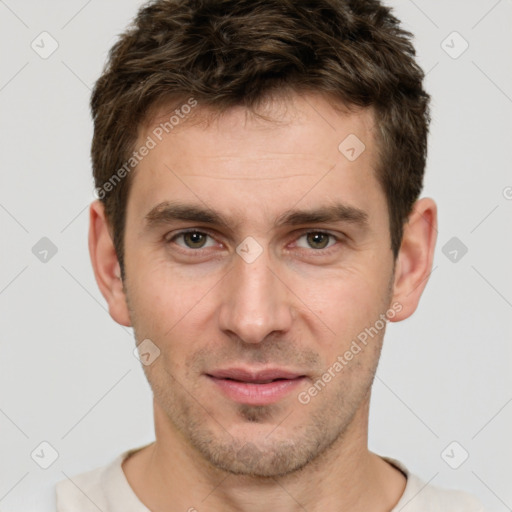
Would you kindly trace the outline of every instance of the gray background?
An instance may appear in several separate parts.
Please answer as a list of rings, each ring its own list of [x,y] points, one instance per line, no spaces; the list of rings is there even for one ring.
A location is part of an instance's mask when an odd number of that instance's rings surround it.
[[[87,250],[87,206],[93,198],[89,154],[92,126],[88,109],[90,89],[100,74],[107,52],[139,6],[140,1],[0,1],[1,74],[0,79],[1,144],[0,231],[2,235],[0,277],[0,511],[54,510],[54,482],[107,463],[122,451],[153,440],[151,394],[139,363],[132,353],[134,343],[131,331],[116,324],[110,317],[93,278]],[[511,258],[512,181],[510,148],[512,143],[512,0],[455,1],[395,0],[396,13],[416,36],[419,62],[428,73],[426,85],[433,98],[433,119],[424,195],[436,199],[439,209],[439,231],[433,271],[417,312],[401,324],[390,324],[374,388],[370,424],[370,448],[380,454],[398,458],[428,483],[473,491],[493,512],[512,509],[511,435],[512,429],[512,285]],[[43,30],[59,43],[55,52],[44,60],[31,46],[33,41],[39,52],[50,50],[52,42]],[[47,470],[37,464],[50,462],[50,450],[39,443],[50,442],[59,456]],[[47,241],[39,242],[45,236],[57,247],[57,253],[44,253]],[[449,466],[459,464],[467,450],[469,457],[457,470]],[[469,251],[462,256],[461,242]]]

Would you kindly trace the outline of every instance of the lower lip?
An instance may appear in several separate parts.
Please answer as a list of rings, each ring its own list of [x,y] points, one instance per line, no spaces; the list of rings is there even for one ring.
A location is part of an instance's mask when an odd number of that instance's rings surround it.
[[[283,398],[303,383],[306,377],[300,377],[293,379],[286,379],[274,381],[269,383],[261,384],[243,382],[209,376],[210,380],[216,384],[224,393],[227,397],[237,402],[250,405],[267,405],[278,401]]]

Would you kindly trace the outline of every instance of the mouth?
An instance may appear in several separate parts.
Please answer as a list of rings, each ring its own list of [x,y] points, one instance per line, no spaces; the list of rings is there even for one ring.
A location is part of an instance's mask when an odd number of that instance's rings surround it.
[[[282,399],[303,383],[307,379],[306,375],[278,368],[273,368],[256,371],[252,371],[240,368],[229,368],[205,374],[215,386],[226,396],[230,399],[239,403],[250,405],[268,405],[276,402]]]

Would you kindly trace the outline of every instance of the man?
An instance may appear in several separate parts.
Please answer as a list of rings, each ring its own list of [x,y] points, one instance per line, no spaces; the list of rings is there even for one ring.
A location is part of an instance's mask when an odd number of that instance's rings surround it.
[[[58,511],[298,511],[477,511],[482,506],[468,494],[427,486],[400,462],[368,451],[367,440],[370,397],[387,321],[403,321],[414,313],[431,269],[436,239],[437,211],[433,199],[420,197],[425,163],[430,100],[422,85],[423,73],[415,62],[409,34],[402,30],[390,10],[375,0],[159,0],[142,8],[130,29],[117,41],[90,100],[95,126],[91,157],[99,200],[91,204],[89,246],[96,279],[115,322],[133,327],[144,370],[154,394],[155,442],[123,453],[109,465],[57,484]]]

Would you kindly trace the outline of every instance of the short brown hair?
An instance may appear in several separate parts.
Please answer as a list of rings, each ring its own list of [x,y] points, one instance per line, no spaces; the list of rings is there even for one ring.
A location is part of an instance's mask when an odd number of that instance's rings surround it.
[[[377,178],[386,196],[389,215],[391,247],[396,260],[402,239],[404,223],[421,191],[426,159],[430,99],[422,85],[424,74],[416,62],[410,33],[403,30],[389,8],[373,0],[157,0],[143,6],[132,23],[111,49],[104,71],[94,86],[91,101],[94,130],[91,153],[95,184],[105,207],[119,261],[123,272],[123,236],[131,174],[122,172],[123,179],[111,181],[133,153],[139,129],[153,107],[170,97],[194,100],[220,113],[234,106],[242,106],[252,109],[272,93],[286,90],[330,94],[347,106],[373,108],[378,132],[380,160],[377,171]]]

